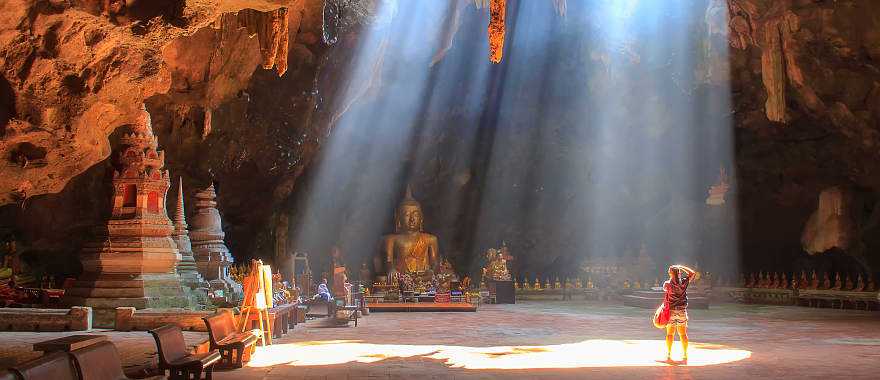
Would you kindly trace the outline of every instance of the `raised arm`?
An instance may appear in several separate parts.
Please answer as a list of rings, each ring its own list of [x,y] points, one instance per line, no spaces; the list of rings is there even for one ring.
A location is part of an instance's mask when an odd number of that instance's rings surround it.
[[[698,279],[699,277],[699,273],[688,267],[683,265],[675,265],[674,267],[678,268],[678,269],[687,273],[688,277],[694,280]]]

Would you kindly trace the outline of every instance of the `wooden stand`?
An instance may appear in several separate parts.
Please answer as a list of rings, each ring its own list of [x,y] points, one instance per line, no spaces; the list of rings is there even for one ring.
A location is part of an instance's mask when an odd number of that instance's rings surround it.
[[[273,301],[272,294],[271,267],[267,265],[263,265],[261,260],[254,260],[251,262],[250,273],[244,280],[244,297],[241,308],[242,312],[238,323],[240,331],[244,332],[252,326],[251,321],[255,319],[261,332],[259,339],[263,346],[272,344],[272,321],[268,311],[272,306]]]

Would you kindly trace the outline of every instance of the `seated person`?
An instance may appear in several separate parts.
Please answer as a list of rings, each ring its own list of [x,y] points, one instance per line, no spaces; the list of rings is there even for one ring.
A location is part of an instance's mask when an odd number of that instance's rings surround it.
[[[333,299],[328,288],[326,282],[322,282],[318,287],[317,294],[313,298],[313,300],[321,300],[325,302],[329,302]]]

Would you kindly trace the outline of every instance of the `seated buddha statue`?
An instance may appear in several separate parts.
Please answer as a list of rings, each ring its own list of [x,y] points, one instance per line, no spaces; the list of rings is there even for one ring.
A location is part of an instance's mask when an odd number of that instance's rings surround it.
[[[505,281],[509,281],[511,278],[507,265],[507,261],[500,250],[493,249],[489,249],[487,253],[488,262],[484,270],[484,280]]]
[[[865,287],[864,281],[861,274],[859,272],[856,283],[855,288],[852,289],[852,291],[860,292],[864,291]]]
[[[419,203],[412,197],[411,190],[407,188],[406,195],[398,207],[395,214],[395,233],[386,235],[382,249],[382,255],[385,273],[387,273],[387,281],[392,284],[400,272],[409,275],[416,284],[430,281],[439,263],[439,251],[438,240],[436,236],[423,232],[423,214]],[[376,270],[381,273],[381,268]]]

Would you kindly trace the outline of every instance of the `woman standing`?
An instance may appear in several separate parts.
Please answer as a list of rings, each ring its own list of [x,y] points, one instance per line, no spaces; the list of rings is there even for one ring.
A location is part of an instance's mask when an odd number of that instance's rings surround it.
[[[671,361],[671,350],[674,339],[674,335],[676,330],[682,343],[683,353],[683,357],[682,361],[686,364],[688,359],[688,342],[687,327],[688,319],[687,308],[688,304],[687,295],[687,288],[690,282],[699,278],[699,274],[690,268],[682,265],[673,265],[668,268],[669,278],[663,285],[670,312],[670,317],[666,327],[666,335],[667,361]]]

